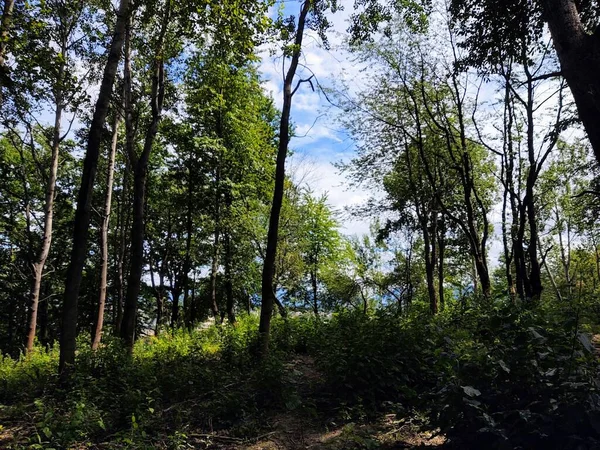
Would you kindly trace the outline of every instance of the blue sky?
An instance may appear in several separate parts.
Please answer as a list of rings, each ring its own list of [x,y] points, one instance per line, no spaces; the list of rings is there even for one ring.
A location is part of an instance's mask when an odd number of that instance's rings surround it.
[[[351,158],[354,154],[354,143],[336,120],[340,112],[337,108],[331,106],[315,84],[315,93],[307,82],[303,84],[293,98],[291,117],[297,132],[290,144],[294,154],[287,163],[288,172],[297,180],[308,186],[318,195],[327,193],[330,205],[342,214],[342,231],[346,234],[359,234],[368,233],[370,221],[351,217],[343,212],[346,207],[364,202],[370,194],[367,189],[349,189],[345,179],[333,165],[334,162]],[[346,10],[338,12],[329,19],[333,25],[328,34],[330,49],[324,49],[316,33],[309,31],[305,33],[301,63],[297,78],[307,79],[312,72],[323,87],[330,87],[344,83],[356,83],[360,77],[360,67],[353,62],[343,46],[347,25],[346,21],[353,3],[346,1],[347,5]],[[262,53],[263,60],[260,67],[264,81],[263,85],[266,91],[271,93],[277,106],[281,108],[283,79],[282,66],[282,58],[278,56],[272,57],[266,48]],[[284,3],[286,15],[298,15],[302,3],[298,1],[288,1]],[[276,5],[273,9],[273,15],[278,10]]]

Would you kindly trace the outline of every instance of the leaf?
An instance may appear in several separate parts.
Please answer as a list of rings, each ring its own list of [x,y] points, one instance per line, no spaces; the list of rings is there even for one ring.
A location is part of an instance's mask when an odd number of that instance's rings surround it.
[[[530,331],[534,338],[542,340],[546,339],[538,332],[532,327],[528,327],[529,331]]]
[[[578,336],[578,339],[584,347],[588,352],[593,353],[595,349],[592,343],[587,335],[583,333],[578,333],[577,338]]]
[[[510,373],[510,369],[509,368],[503,360],[499,360],[498,363],[503,370],[508,373]]]
[[[481,395],[481,392],[471,386],[462,386],[464,393],[470,397],[476,397]]]

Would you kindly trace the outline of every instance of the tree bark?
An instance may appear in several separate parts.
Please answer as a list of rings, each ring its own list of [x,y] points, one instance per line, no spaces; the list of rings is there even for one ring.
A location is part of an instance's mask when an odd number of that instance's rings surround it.
[[[116,257],[115,298],[113,309],[114,335],[120,335],[124,300],[125,292],[124,294],[125,266],[126,256],[128,247],[126,239],[129,220],[128,208],[126,208],[128,197],[128,180],[130,171],[128,162],[126,162],[123,177],[121,195],[121,199],[119,209],[117,229],[119,230],[119,248]]]
[[[186,249],[183,272],[184,272],[184,297],[183,301],[184,319],[184,326],[190,330],[193,322],[192,316],[191,305],[189,305],[189,274],[191,267],[191,250],[193,227],[193,200],[192,196],[193,192],[193,178],[190,171],[188,182],[188,204],[186,222]]]
[[[439,305],[441,310],[444,310],[445,304],[444,284],[445,254],[446,243],[445,234],[445,226],[444,221],[443,214],[437,229],[438,236],[437,240],[438,244],[438,291]]]
[[[430,233],[430,232],[426,215],[423,219],[424,221],[421,226],[423,235],[425,250],[425,261],[426,277],[430,308],[430,312],[435,315],[438,311],[438,302],[435,284],[435,263],[436,259],[435,240],[435,233]]]
[[[12,18],[14,6],[14,0],[4,0],[4,5],[2,17],[0,24],[0,108],[3,103],[3,95],[2,91],[5,84],[4,82],[5,78],[8,78],[8,70],[6,66],[6,61],[7,43],[9,39],[9,34],[12,23]]]
[[[108,157],[108,164],[106,178],[106,194],[100,234],[101,262],[101,268],[98,307],[96,322],[92,343],[92,350],[97,350],[101,340],[104,321],[105,304],[107,291],[108,255],[109,250],[108,245],[108,234],[111,210],[115,160],[118,140],[119,111],[115,111],[115,116],[113,120],[113,132],[110,150]]]
[[[171,321],[171,327],[173,330],[178,326],[179,318],[179,296],[180,298],[182,287],[181,289],[182,282],[181,277],[177,277],[173,286],[172,293],[172,298]]]
[[[71,259],[67,273],[63,306],[61,331],[59,371],[66,374],[65,369],[74,363],[75,357],[78,305],[78,300],[83,268],[87,253],[88,230],[91,217],[91,208],[93,189],[97,168],[99,153],[104,126],[123,45],[125,28],[129,15],[130,0],[121,0],[113,35],[100,89],[89,132],[80,190],[78,196],[75,218]]]
[[[64,108],[63,101],[62,80],[64,78],[65,64],[63,61],[58,70],[57,84],[55,90],[55,118],[52,142],[52,150],[50,170],[47,181],[45,201],[43,234],[42,239],[42,245],[39,253],[33,265],[33,278],[30,297],[30,308],[28,332],[26,348],[26,353],[30,353],[33,348],[36,332],[39,299],[44,267],[51,247],[53,228],[54,203],[59,160],[59,152],[61,140],[60,131],[63,108]],[[66,41],[62,42],[62,51],[66,54]]]
[[[131,238],[131,248],[130,269],[125,300],[121,337],[131,352],[135,339],[137,308],[138,299],[140,291],[144,259],[144,212],[149,158],[162,116],[162,110],[165,93],[164,84],[165,80],[163,46],[170,15],[170,0],[166,0],[163,20],[159,34],[153,65],[153,74],[150,104],[152,117],[151,122],[147,130],[141,155],[137,158],[133,151],[129,156],[134,166],[134,187],[133,216]]]
[[[217,224],[214,231],[214,235],[213,248],[211,268],[210,277],[210,291],[211,295],[210,300],[210,307],[213,315],[216,321],[219,317],[219,311],[217,299],[217,276],[219,261],[220,230],[218,224]]]
[[[236,320],[234,309],[233,281],[232,278],[232,259],[231,238],[229,233],[225,233],[225,268],[224,268],[226,299],[226,308],[227,312],[228,320],[230,324],[235,324]]]
[[[312,291],[313,303],[313,310],[315,317],[318,317],[319,313],[318,306],[318,292],[317,271],[316,264],[315,262],[315,267],[310,271],[310,275]]]
[[[571,90],[582,122],[587,133],[597,161],[600,162],[600,76],[600,38],[597,31],[592,35],[586,33],[574,0],[542,0],[544,18],[548,25],[561,66],[561,71]]]
[[[261,351],[263,358],[268,354],[271,318],[276,297],[273,284],[279,227],[279,221],[283,199],[285,175],[285,160],[288,152],[289,136],[289,125],[293,93],[292,86],[294,77],[299,63],[306,19],[311,5],[311,0],[305,0],[299,16],[291,62],[285,77],[284,84],[283,105],[280,122],[279,142],[276,163],[275,183],[267,239],[267,245],[263,267],[261,289],[262,299],[259,329],[261,344]]]

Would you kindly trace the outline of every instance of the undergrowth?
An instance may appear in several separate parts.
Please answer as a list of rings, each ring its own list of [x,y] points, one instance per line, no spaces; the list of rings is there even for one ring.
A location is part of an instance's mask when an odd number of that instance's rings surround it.
[[[320,384],[312,394],[318,413],[343,421],[375,421],[380,414],[394,412],[400,417],[414,417],[424,427],[447,436],[449,446],[460,448],[592,448],[600,444],[600,423],[596,355],[584,332],[583,316],[571,306],[520,306],[501,302],[451,307],[433,319],[416,308],[401,315],[392,307],[369,314],[344,311],[322,318],[303,316],[274,321],[270,357],[262,362],[257,356],[257,319],[253,316],[242,318],[236,326],[215,326],[190,332],[180,331],[140,339],[129,356],[117,340],[107,338],[100,349],[93,353],[82,338],[75,367],[67,384],[57,378],[58,349],[37,349],[28,357],[14,360],[5,356],[0,362],[0,415],[6,427],[18,424],[22,432],[10,448],[65,448],[103,443],[104,448],[182,448],[193,434],[225,431],[229,436],[250,437],[263,433],[264,419],[270,412],[297,407],[299,397],[287,381],[285,364],[297,353],[311,354],[321,375]]]

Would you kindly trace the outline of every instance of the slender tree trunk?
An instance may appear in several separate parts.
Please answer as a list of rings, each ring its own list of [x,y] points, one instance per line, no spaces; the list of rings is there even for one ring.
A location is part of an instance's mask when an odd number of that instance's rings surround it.
[[[4,5],[1,22],[0,23],[0,108],[3,103],[3,95],[2,91],[5,84],[4,80],[8,77],[8,70],[6,66],[6,50],[9,39],[9,34],[12,23],[12,18],[14,6],[14,0],[4,0]]]
[[[319,313],[318,308],[318,292],[317,273],[317,269],[318,268],[314,267],[313,268],[310,272],[311,285],[312,289],[313,305],[313,311],[315,315],[315,317],[318,317]],[[316,262],[315,265],[316,267]]]
[[[146,133],[143,150],[139,158],[132,152],[129,156],[134,164],[134,185],[133,216],[131,238],[131,248],[130,269],[125,300],[121,337],[130,351],[134,348],[137,308],[144,262],[144,212],[149,158],[161,119],[165,91],[164,84],[165,80],[163,46],[170,15],[170,0],[166,0],[163,15],[163,20],[159,34],[153,64],[153,73],[150,106],[151,108],[152,118]]]
[[[261,350],[263,358],[267,355],[269,347],[270,327],[273,308],[276,298],[273,283],[274,278],[280,215],[284,191],[285,171],[285,160],[288,152],[289,136],[290,132],[289,127],[292,99],[294,93],[292,86],[300,58],[306,18],[311,4],[311,0],[305,0],[300,11],[291,61],[284,82],[284,94],[280,125],[279,142],[276,163],[276,172],[273,199],[269,221],[269,225],[264,263],[263,267],[261,288],[262,298],[259,331],[261,338]]]
[[[44,215],[44,225],[41,249],[33,265],[33,279],[30,298],[30,310],[26,352],[30,353],[33,348],[36,332],[39,298],[44,267],[51,247],[53,227],[54,202],[59,160],[59,151],[61,139],[60,134],[61,121],[63,109],[62,89],[57,87],[55,97],[55,105],[56,103],[54,130],[53,131],[51,164],[47,182]],[[65,65],[64,63],[59,67],[58,78],[58,84],[61,85],[64,75]],[[63,43],[63,52],[67,43]]]
[[[44,290],[46,298],[39,301],[39,340],[41,344],[44,348],[48,347],[50,342],[49,335],[49,307],[48,305],[51,295],[49,291],[49,284],[47,284]]]
[[[232,259],[231,238],[229,233],[225,233],[225,274],[224,272],[225,279],[226,305],[228,320],[230,324],[235,324],[236,320],[234,310],[233,280],[232,279]]]
[[[561,261],[565,277],[565,283],[571,296],[572,290],[570,272],[570,253],[567,257],[567,251],[564,244],[562,233],[563,235],[562,226],[559,225],[563,222],[562,221],[559,214],[558,204],[556,204],[554,209],[556,225],[558,229],[558,234],[559,246],[561,257]],[[569,228],[567,228],[567,237],[570,232]]]
[[[549,267],[545,258],[544,258],[542,262],[546,269],[547,274],[554,289],[556,294],[559,301],[562,302],[562,296],[559,289],[557,285],[553,274]],[[538,246],[540,249],[540,253],[541,251],[541,242],[538,235]]]
[[[184,323],[186,328],[191,329],[192,321],[193,321],[191,307],[189,304],[189,274],[191,267],[191,249],[193,229],[193,178],[190,171],[188,182],[188,199],[186,223],[186,245],[184,265],[184,297],[183,301],[184,317]]]
[[[211,291],[210,303],[211,311],[216,321],[219,317],[219,311],[217,299],[217,276],[219,261],[220,230],[218,225],[216,225],[214,232],[213,250],[211,267],[210,278],[210,293]]]
[[[167,299],[165,281],[165,273],[167,272],[171,250],[172,222],[170,208],[167,213],[167,233],[164,253],[162,255],[160,267],[159,267],[157,262],[157,268],[159,272],[159,286],[157,292],[157,311],[155,335],[159,335],[162,326],[165,301],[166,297]]]
[[[173,299],[172,299],[171,322],[171,326],[173,330],[177,327],[179,320],[179,299],[181,295],[181,281],[178,277],[175,281],[172,291],[172,295]]]
[[[104,320],[105,305],[107,290],[108,259],[109,255],[108,240],[108,234],[111,210],[113,181],[114,179],[114,170],[118,140],[119,112],[115,110],[115,115],[113,123],[113,132],[111,146],[108,159],[108,163],[106,179],[106,192],[104,209],[100,234],[101,260],[100,290],[98,302],[98,308],[96,321],[96,325],[92,342],[92,350],[96,350],[100,344]]]
[[[527,115],[527,144],[529,165],[529,169],[526,184],[525,202],[527,218],[529,225],[529,236],[528,249],[530,269],[529,279],[530,299],[538,300],[542,292],[543,288],[541,280],[541,269],[538,257],[538,231],[535,206],[534,186],[537,180],[538,166],[534,144],[534,120],[533,113],[534,109],[533,92],[533,85],[530,76],[528,72],[528,84]]]
[[[412,262],[413,244],[412,235],[409,242],[409,247],[407,253],[405,267],[405,285],[406,293],[401,297],[404,297],[405,309],[406,311],[412,302],[413,293],[412,272]],[[400,304],[400,305],[402,309],[402,304]]]
[[[212,313],[216,321],[219,316],[219,311],[217,299],[217,275],[219,263],[219,253],[221,225],[220,221],[221,221],[220,213],[221,193],[220,185],[221,179],[221,161],[218,161],[215,176],[215,183],[216,183],[214,203],[214,219],[215,223],[212,259],[210,277],[210,291],[211,295],[210,300],[210,305]]]
[[[438,227],[438,292],[440,309],[444,311],[445,305],[444,283],[445,257],[445,250],[446,246],[445,237],[445,227],[443,221],[444,220],[442,215],[441,223]]]
[[[426,277],[430,308],[430,312],[435,315],[438,311],[438,303],[435,285],[435,261],[436,257],[435,244],[434,242],[435,236],[432,237],[430,233],[426,217],[424,217],[424,222],[421,227],[423,235],[425,250],[425,261]]]
[[[152,288],[155,295],[157,304],[156,315],[156,320],[154,332],[155,337],[159,335],[162,321],[163,301],[163,284],[162,275],[160,276],[161,280],[159,285],[157,288],[155,281],[155,274],[153,268],[153,262],[149,256],[149,262],[150,276]],[[151,254],[151,250],[149,253]]]
[[[586,33],[574,0],[542,0],[544,18],[547,22],[560,63],[562,72],[572,92],[579,114],[589,138],[598,162],[600,162],[600,76],[600,40],[597,29],[593,36]]]
[[[502,222],[502,234],[505,264],[505,273],[509,295],[514,300],[516,296],[516,291],[513,278],[512,267],[514,252],[513,247],[508,244],[512,241],[512,235],[513,229],[511,228],[511,237],[507,226],[507,210],[509,203],[509,195],[511,196],[510,201],[511,206],[514,201],[512,198],[513,192],[514,152],[512,135],[513,123],[513,113],[509,74],[505,78],[504,120],[503,141],[503,151],[501,172],[501,176],[503,187]]]
[[[125,292],[124,286],[125,274],[125,264],[128,245],[126,238],[129,226],[127,202],[129,196],[128,181],[130,171],[128,162],[126,161],[123,175],[120,206],[118,219],[119,223],[117,228],[119,231],[119,246],[116,257],[115,297],[113,314],[114,328],[114,334],[119,336],[121,331],[123,308]]]
[[[135,166],[134,150],[136,130],[133,121],[131,59],[131,18],[128,19],[125,29],[124,56],[123,83],[123,95],[124,103],[123,108],[125,128],[125,169],[123,177],[123,182],[121,208],[121,217],[122,224],[120,232],[120,246],[119,255],[117,263],[117,298],[114,334],[120,336],[122,331],[125,300],[126,293],[125,289],[126,267],[129,263],[130,259],[130,244],[127,240],[127,235],[131,232],[130,228],[131,208],[129,208],[130,195],[129,192],[129,177]]]
[[[475,259],[475,257],[472,257],[472,270],[473,288],[473,292],[475,295],[478,291],[478,280],[477,269]]]
[[[191,326],[194,327],[197,322],[198,312],[198,308],[196,294],[196,281],[195,274],[194,272],[192,277],[191,292],[191,305],[190,318]]]
[[[88,230],[91,217],[91,208],[93,189],[96,174],[103,129],[110,102],[113,86],[116,76],[124,40],[125,28],[129,15],[130,0],[121,0],[105,69],[89,132],[80,190],[78,196],[75,218],[71,259],[67,273],[62,316],[59,371],[64,374],[66,367],[74,363],[75,355],[79,290],[81,282],[83,268],[87,253]]]
[[[278,309],[280,316],[284,319],[288,318],[287,317],[287,311],[285,307],[277,296],[275,296],[274,299],[274,301]]]

